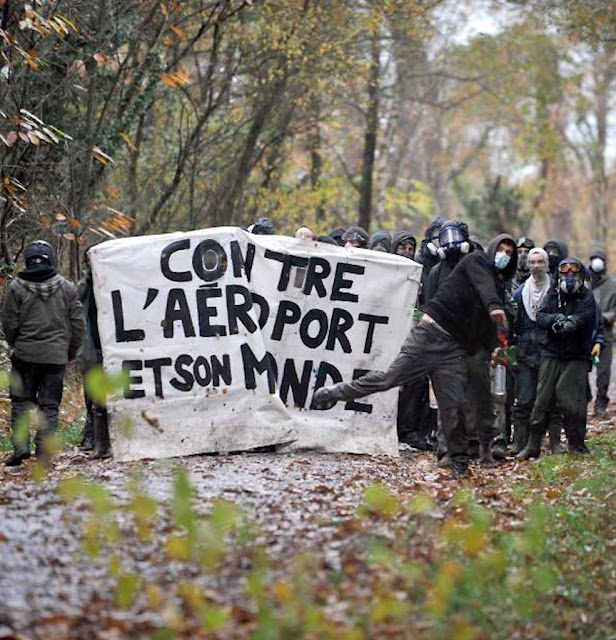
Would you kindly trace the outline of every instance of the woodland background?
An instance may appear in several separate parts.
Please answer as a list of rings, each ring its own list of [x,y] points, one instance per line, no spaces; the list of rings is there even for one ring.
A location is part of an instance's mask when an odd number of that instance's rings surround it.
[[[261,215],[272,217],[283,234],[304,223],[321,232],[358,223],[371,230],[412,227],[419,235],[432,216],[464,218],[482,240],[501,230],[545,240],[550,236],[568,240],[574,253],[585,259],[592,246],[610,247],[615,188],[616,13],[613,2],[593,0],[218,0],[97,0],[0,0],[0,263],[3,273],[13,272],[26,242],[39,236],[53,241],[66,274],[78,279],[86,248],[111,237],[227,225],[246,225]],[[486,34],[477,30],[477,22],[498,26]]]

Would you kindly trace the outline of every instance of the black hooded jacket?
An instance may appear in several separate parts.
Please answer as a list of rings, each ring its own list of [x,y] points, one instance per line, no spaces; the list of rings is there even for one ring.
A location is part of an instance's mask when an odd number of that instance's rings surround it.
[[[603,321],[605,339],[610,345],[614,339],[614,325],[616,321],[616,278],[607,273],[607,270],[597,273],[590,269],[591,285],[591,289],[596,303]],[[590,256],[591,260],[596,257],[602,259],[607,267],[607,254],[601,250],[596,250]]]
[[[513,237],[507,234],[501,234],[491,241],[486,252],[474,251],[463,258],[440,287],[435,297],[426,304],[425,312],[447,331],[469,352],[473,353],[482,346],[490,350],[497,344],[496,329],[489,316],[489,312],[498,309],[505,309],[505,290],[504,283],[512,279],[517,267],[517,251]],[[507,267],[500,272],[494,265],[494,258],[498,245],[504,240],[510,240],[515,250]]]
[[[424,299],[426,303],[435,297],[441,285],[449,276],[453,271],[457,265],[465,256],[458,252],[455,256],[448,256],[445,260],[441,261],[432,268],[429,274],[424,291]]]
[[[430,252],[428,245],[431,241],[431,237],[435,229],[439,228],[444,222],[443,218],[438,217],[432,221],[425,231],[425,235],[422,241],[420,251],[416,259],[419,263],[423,265],[418,302],[420,308],[423,309],[426,302],[425,293],[428,279],[431,269],[439,263],[438,257]]]
[[[560,360],[583,359],[590,359],[590,354],[597,325],[597,312],[593,295],[584,285],[576,293],[571,295],[562,293],[556,285],[548,293],[537,315],[537,324],[548,332],[542,353],[542,357],[555,358]],[[575,330],[570,333],[563,334],[555,333],[552,328],[559,314],[570,316],[575,325]]]
[[[558,240],[549,240],[544,246],[544,248],[547,252],[547,247],[551,244],[556,245],[558,248],[560,253],[560,257],[558,261],[551,259],[549,261],[549,265],[550,273],[553,277],[556,273],[558,264],[561,260],[567,259],[569,255],[568,246],[565,242]]]

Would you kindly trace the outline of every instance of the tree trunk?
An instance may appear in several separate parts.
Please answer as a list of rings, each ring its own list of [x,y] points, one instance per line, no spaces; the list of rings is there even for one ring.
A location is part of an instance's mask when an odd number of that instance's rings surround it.
[[[368,87],[368,104],[361,177],[358,225],[369,231],[371,225],[373,181],[378,129],[379,103],[380,53],[379,33],[374,32],[371,39],[371,60]]]

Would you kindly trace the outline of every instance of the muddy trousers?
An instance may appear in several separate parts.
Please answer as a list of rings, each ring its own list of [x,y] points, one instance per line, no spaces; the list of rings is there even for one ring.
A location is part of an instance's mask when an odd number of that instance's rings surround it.
[[[553,358],[542,358],[538,375],[537,394],[530,420],[530,432],[541,438],[545,432],[551,412],[555,411],[563,415],[563,425],[570,449],[575,450],[585,449],[587,393],[589,362],[585,360],[567,360],[563,361]]]
[[[516,450],[520,451],[525,447],[528,439],[532,411],[536,400],[539,371],[539,367],[531,367],[523,362],[519,362],[515,383],[515,400],[512,414],[512,418]],[[557,410],[550,410],[546,422],[547,428],[550,435],[550,448],[553,449],[559,441],[563,425],[563,417]]]
[[[343,400],[351,400],[404,385],[421,385],[426,376],[430,376],[439,407],[443,430],[452,460],[468,463],[468,451],[466,433],[460,421],[461,408],[463,404],[467,370],[466,353],[454,339],[435,324],[422,320],[408,335],[397,357],[385,372],[372,372],[350,383],[342,383],[335,385],[337,395]]]
[[[596,381],[597,387],[597,393],[595,403],[595,410],[602,410],[606,409],[609,403],[608,391],[610,383],[613,354],[613,346],[610,342],[602,349],[597,370],[597,377]]]
[[[41,425],[35,436],[35,446],[37,454],[42,454],[44,437],[55,434],[57,429],[59,408],[62,398],[65,366],[52,364],[28,363],[13,356],[12,363],[10,392],[11,406],[11,420],[13,449],[16,454],[28,454],[30,450],[30,441],[28,424],[22,420],[30,408],[37,406],[42,415]]]

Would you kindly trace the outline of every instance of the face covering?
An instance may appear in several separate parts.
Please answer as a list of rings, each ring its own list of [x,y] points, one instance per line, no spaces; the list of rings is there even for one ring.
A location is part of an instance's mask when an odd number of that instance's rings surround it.
[[[577,292],[581,285],[581,283],[578,278],[571,274],[570,274],[565,278],[561,278],[560,284],[561,292],[569,294],[573,294]]]
[[[518,256],[518,269],[521,271],[528,271],[528,255],[522,255]]]
[[[544,282],[546,278],[547,274],[545,267],[536,267],[530,269],[530,275],[536,282],[540,284]]]
[[[593,258],[591,261],[590,266],[592,270],[596,273],[602,273],[605,269],[605,263],[603,259],[599,258]]]
[[[561,260],[560,256],[556,255],[550,255],[552,254],[548,255],[549,267],[550,272],[555,272]]]
[[[498,251],[500,252],[496,252],[494,259],[494,263],[497,269],[502,270],[506,268],[510,261],[511,257],[506,253],[502,251]]]

